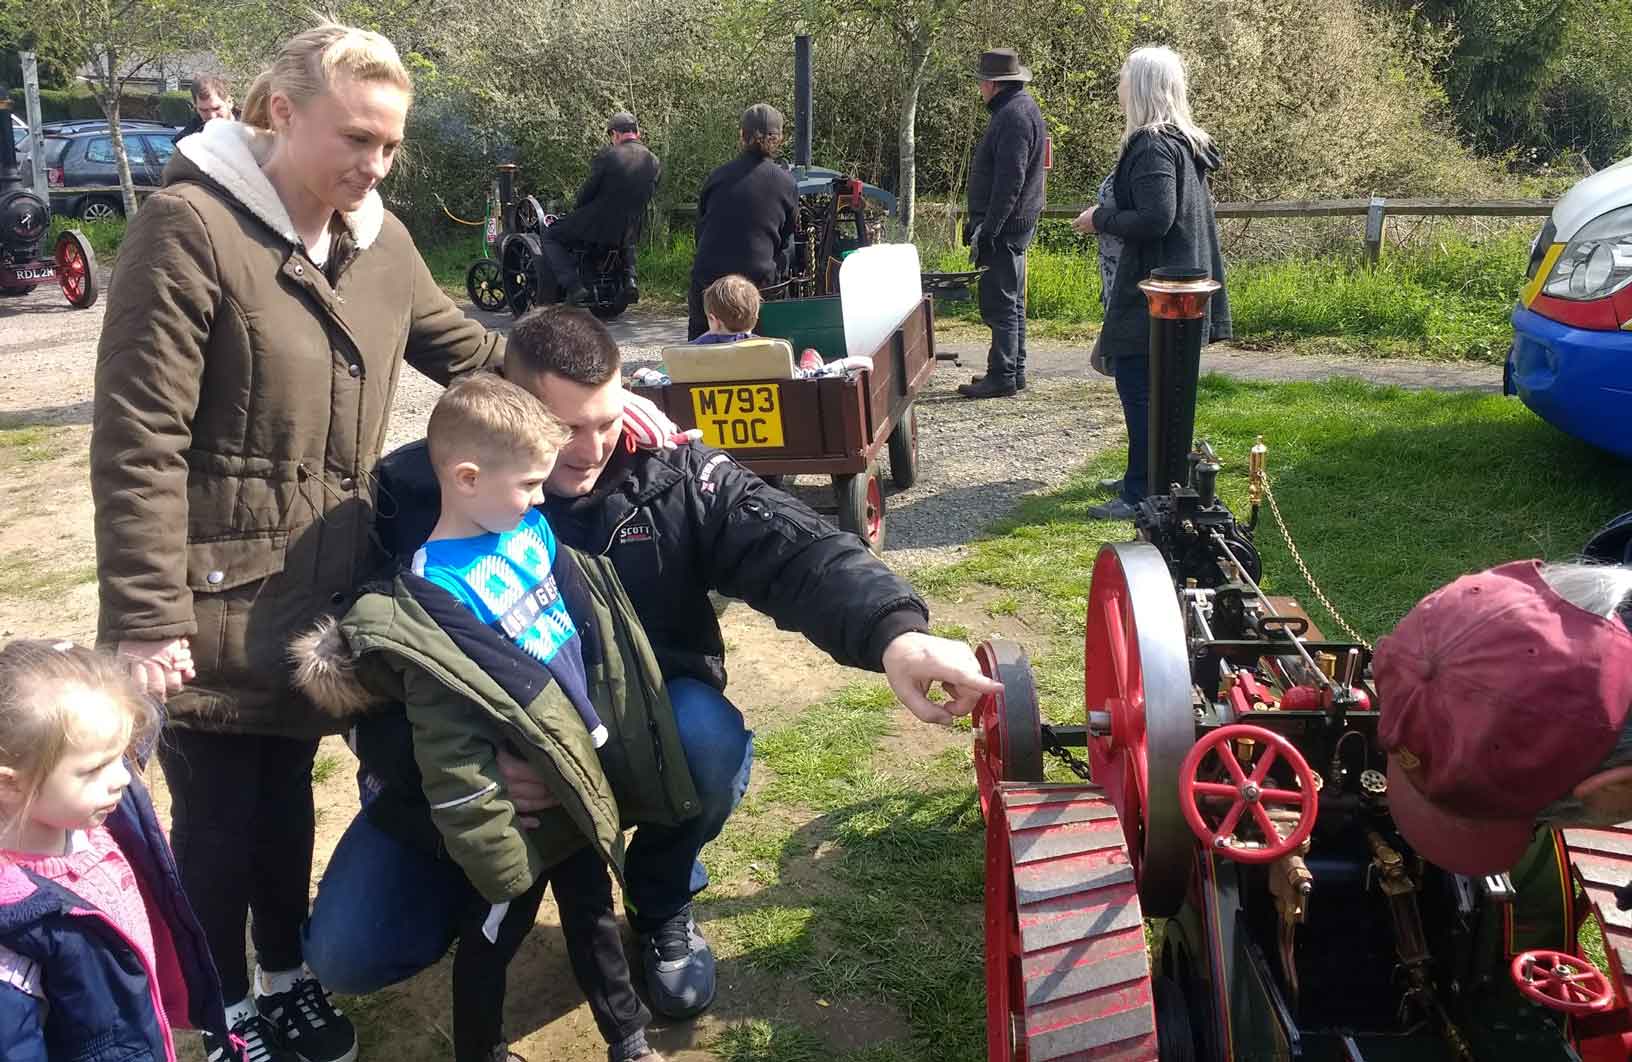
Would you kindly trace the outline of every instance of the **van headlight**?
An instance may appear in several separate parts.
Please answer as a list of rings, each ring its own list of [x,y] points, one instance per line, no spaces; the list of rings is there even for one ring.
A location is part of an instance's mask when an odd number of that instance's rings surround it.
[[[1558,257],[1541,290],[1549,296],[1576,301],[1588,301],[1606,298],[1632,282],[1632,207],[1624,207],[1605,214],[1583,226]]]

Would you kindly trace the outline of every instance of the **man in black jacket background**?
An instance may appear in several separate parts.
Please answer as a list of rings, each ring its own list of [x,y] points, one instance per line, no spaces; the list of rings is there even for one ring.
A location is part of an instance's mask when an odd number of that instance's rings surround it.
[[[896,696],[925,723],[949,724],[999,685],[985,678],[968,645],[929,635],[927,605],[853,534],[838,530],[796,499],[770,487],[723,452],[693,442],[665,451],[634,449],[624,429],[620,353],[606,328],[585,310],[551,305],[521,319],[509,335],[504,374],[540,399],[572,432],[545,487],[545,513],[560,542],[611,560],[655,651],[702,809],[679,826],[637,825],[626,851],[623,878],[626,911],[637,934],[652,1009],[671,1020],[692,1017],[712,1004],[716,989],[714,958],[692,915],[692,898],[709,884],[699,854],[719,833],[748,786],[754,745],[743,716],[725,697],[724,642],[709,591],[739,599],[807,638],[843,665],[883,672]],[[456,866],[402,840],[363,814],[344,833],[321,886],[307,930],[308,956],[317,955],[326,982],[351,995],[376,991],[438,961],[451,943],[463,880]],[[399,449],[380,463],[381,537],[392,552],[409,552],[428,535],[440,509],[437,483],[422,442]],[[524,815],[555,804],[548,787],[524,761],[501,750],[498,759],[510,801]],[[380,789],[381,758],[414,773],[411,738],[399,724],[395,734],[374,734],[374,750],[359,746],[364,789]],[[950,697],[938,704],[925,695],[937,681]],[[367,920],[353,916],[360,903],[372,913]],[[333,875],[337,864],[353,868],[349,875]]]
[[[740,155],[712,171],[698,195],[697,243],[688,298],[688,342],[709,330],[701,292],[722,275],[740,274],[762,289],[776,283],[786,266],[786,252],[798,222],[799,201],[793,174],[774,160],[783,141],[784,120],[781,112],[764,102],[747,108],[740,119]]]
[[[187,136],[202,130],[207,121],[216,118],[237,119],[237,112],[226,80],[216,74],[194,74],[191,86],[191,96],[195,113],[188,121],[172,138],[173,144]]]
[[[993,333],[986,374],[957,389],[967,398],[1006,397],[1025,387],[1026,341],[1026,252],[1033,239],[1044,204],[1044,163],[1047,135],[1039,107],[1024,87],[1032,75],[1012,49],[993,49],[982,53],[975,75],[991,116],[971,163],[964,237],[975,265],[986,269],[979,283],[979,302],[982,318]]]
[[[648,206],[661,175],[661,163],[642,142],[636,117],[623,111],[609,118],[607,132],[611,143],[594,157],[588,177],[578,192],[573,210],[543,231],[542,250],[564,300],[569,305],[583,304],[588,294],[579,275],[575,251],[621,248],[628,303],[638,301],[636,266],[636,244]]]

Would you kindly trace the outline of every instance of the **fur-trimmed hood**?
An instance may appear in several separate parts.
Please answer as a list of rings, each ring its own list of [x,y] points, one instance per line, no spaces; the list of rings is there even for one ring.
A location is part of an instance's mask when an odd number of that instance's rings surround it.
[[[293,685],[304,693],[321,709],[337,719],[348,719],[388,703],[388,699],[369,690],[357,674],[352,651],[338,619],[326,616],[311,630],[298,636],[291,642],[290,656],[293,667]]]
[[[177,144],[177,152],[202,174],[214,182],[285,240],[298,247],[301,243],[282,201],[260,168],[271,155],[276,135],[237,121],[218,119],[207,122],[202,131],[182,138]],[[368,249],[379,236],[386,214],[378,190],[371,190],[358,210],[340,216],[359,250]],[[166,182],[187,177],[186,173],[166,173]]]

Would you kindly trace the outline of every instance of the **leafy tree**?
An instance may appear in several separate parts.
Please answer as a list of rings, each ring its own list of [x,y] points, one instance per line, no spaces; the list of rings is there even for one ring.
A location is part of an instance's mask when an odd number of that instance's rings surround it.
[[[197,10],[185,0],[51,0],[50,4],[29,0],[0,0],[0,25],[21,25],[26,18],[37,34],[43,52],[87,65],[90,88],[108,121],[126,216],[134,216],[138,206],[120,122],[120,100],[129,81],[149,70],[164,56],[186,50],[196,42],[200,21]]]
[[[1542,119],[1541,97],[1551,66],[1564,41],[1567,24],[1575,17],[1587,18],[1598,5],[1581,0],[1426,0],[1416,9],[1420,16],[1451,36],[1454,41],[1439,72],[1462,134],[1479,150],[1493,152],[1536,139]]]

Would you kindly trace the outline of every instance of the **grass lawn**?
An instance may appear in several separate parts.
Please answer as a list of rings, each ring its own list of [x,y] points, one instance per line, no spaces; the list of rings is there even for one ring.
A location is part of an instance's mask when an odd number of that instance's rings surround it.
[[[718,887],[705,894],[705,913],[722,954],[806,983],[818,995],[885,1003],[904,1016],[910,1035],[844,1055],[832,1049],[820,1028],[755,1021],[734,1026],[712,1047],[729,1062],[792,1062],[839,1057],[848,1062],[977,1062],[984,1058],[981,938],[982,834],[966,744],[922,750],[892,738],[902,717],[881,686],[863,684],[806,711],[792,724],[759,736],[757,771],[770,777],[705,854]],[[1208,376],[1200,389],[1198,434],[1212,439],[1226,463],[1222,492],[1238,513],[1245,514],[1245,455],[1256,433],[1266,435],[1273,488],[1306,560],[1332,599],[1369,640],[1381,635],[1423,594],[1462,573],[1523,556],[1567,557],[1600,524],[1626,507],[1627,466],[1556,433],[1513,401],[1493,396],[1406,391],[1357,383],[1246,384]],[[918,589],[941,600],[992,599],[988,612],[1019,615],[1037,633],[1031,651],[1048,715],[1062,721],[1080,718],[1082,619],[1092,560],[1101,543],[1128,538],[1128,525],[1085,520],[1084,509],[1101,499],[1094,481],[1121,468],[1113,452],[1086,466],[1065,488],[1027,501],[1016,515],[975,543],[966,559],[912,573]],[[1310,598],[1266,512],[1258,536],[1271,589]],[[1331,619],[1312,608],[1317,623],[1333,631]]]

